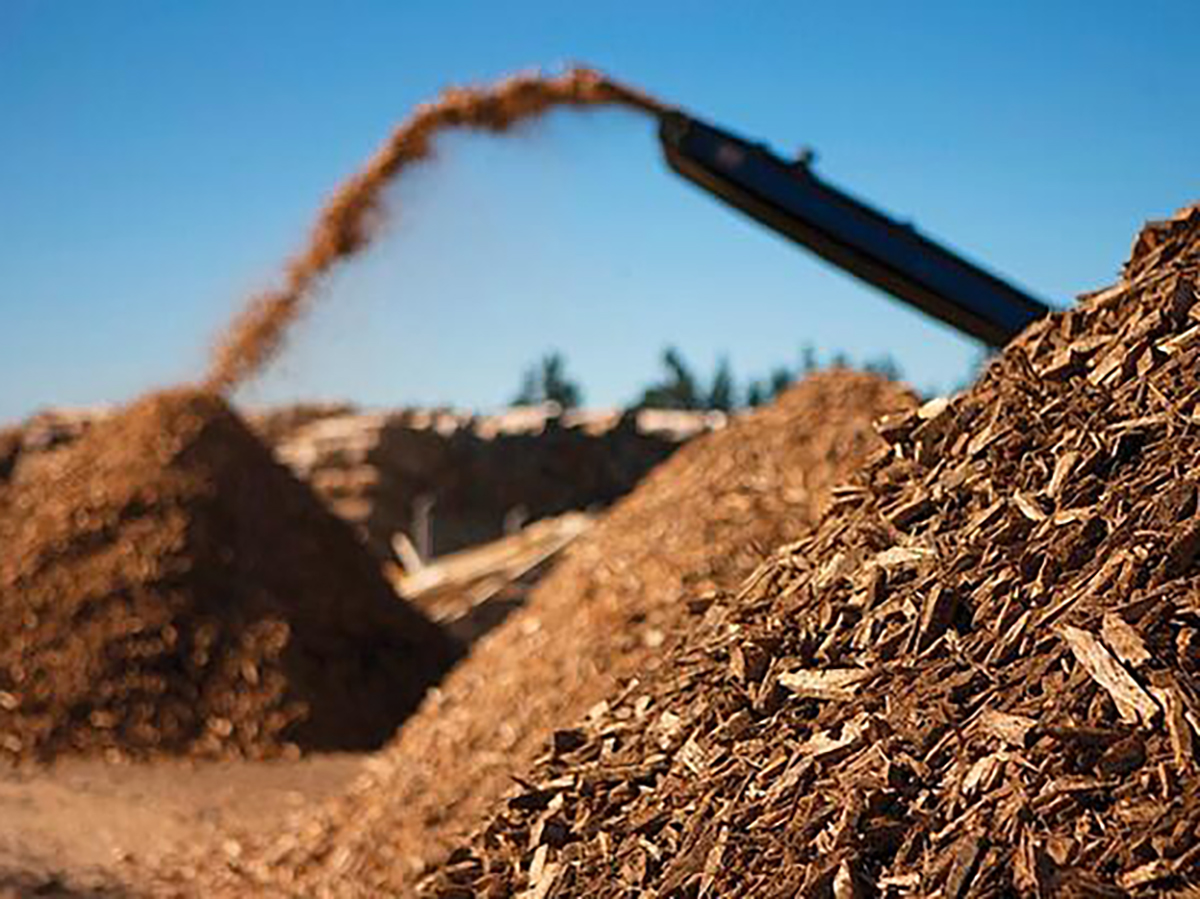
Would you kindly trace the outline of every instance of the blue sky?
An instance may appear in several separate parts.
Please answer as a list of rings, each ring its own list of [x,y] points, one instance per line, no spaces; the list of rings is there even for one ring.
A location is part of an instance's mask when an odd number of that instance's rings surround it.
[[[246,2],[3,0],[0,20],[0,420],[24,415],[42,405],[122,400],[155,386],[200,375],[214,334],[251,289],[270,284],[331,188],[366,157],[411,107],[447,84],[489,80],[517,68],[587,61],[721,125],[785,150],[812,145],[820,174],[1060,305],[1113,279],[1140,224],[1200,197],[1200,97],[1192,85],[1200,3],[1169,3],[721,3]],[[445,140],[439,159],[388,193],[393,214],[385,237],[369,254],[339,272],[277,366],[240,396],[251,404],[298,397],[351,398],[368,404],[441,403],[487,408],[509,399],[526,364],[551,347],[564,351],[592,406],[623,402],[656,372],[660,350],[672,342],[705,374],[725,354],[742,377],[796,361],[804,343],[862,359],[890,352],[919,388],[947,387],[963,379],[979,349],[726,210],[665,170],[649,123],[625,112],[562,113],[503,142],[470,135]]]

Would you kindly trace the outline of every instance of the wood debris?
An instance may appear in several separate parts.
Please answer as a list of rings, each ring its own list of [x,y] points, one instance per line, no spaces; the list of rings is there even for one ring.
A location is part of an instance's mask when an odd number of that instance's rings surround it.
[[[573,778],[559,793],[572,838],[547,856],[561,866],[555,896],[1143,896],[1200,892],[1200,785],[1195,756],[1200,724],[1200,527],[1193,476],[1200,453],[1200,342],[1194,336],[1200,275],[1200,207],[1143,234],[1117,288],[1083,298],[1076,308],[1034,324],[996,360],[973,388],[943,405],[889,418],[879,430],[890,449],[873,457],[811,535],[782,548],[736,594],[717,597],[663,665],[580,727],[587,740],[570,753],[546,753],[523,776],[532,786]],[[420,885],[423,896],[502,895],[529,888],[527,835],[534,814],[502,807],[459,846],[474,874],[454,880],[450,868],[435,869]],[[665,719],[680,736],[666,741],[654,724]],[[653,715],[634,714],[635,697],[648,697]]]
[[[0,493],[0,762],[45,760],[74,755],[138,758],[184,755],[207,757],[272,757],[304,750],[363,750],[379,748],[461,654],[461,647],[419,612],[398,599],[354,534],[276,460],[233,410],[216,397],[182,388],[149,394],[83,428]]]
[[[595,517],[585,512],[573,512],[535,522],[517,533],[480,546],[450,554],[407,574],[394,566],[385,569],[398,594],[464,643],[470,643],[501,622],[511,612],[522,605],[530,589],[564,550],[591,527]]]
[[[1108,692],[1116,706],[1121,719],[1128,723],[1151,726],[1160,713],[1159,707],[1134,678],[1127,672],[1104,646],[1090,632],[1074,627],[1064,627],[1061,632],[1078,661],[1096,681]]]
[[[723,715],[718,726],[698,728],[694,716],[656,702],[638,683],[666,662],[672,647],[700,621],[717,620],[726,613],[731,593],[768,558],[771,548],[808,536],[836,486],[884,444],[872,427],[882,413],[911,411],[917,404],[910,390],[872,375],[837,369],[812,375],[785,392],[774,404],[733,419],[729,426],[689,442],[570,545],[554,568],[529,594],[526,604],[481,639],[372,764],[359,785],[326,807],[306,811],[286,834],[251,834],[236,869],[203,863],[207,895],[232,876],[235,894],[408,895],[415,877],[430,865],[445,861],[463,897],[482,870],[464,853],[451,855],[463,832],[482,819],[521,775],[528,784],[517,807],[504,803],[506,816],[529,820],[521,845],[520,891],[536,889],[531,872],[534,853],[547,846],[541,872],[559,863],[550,896],[572,890],[574,867],[562,861],[585,829],[601,842],[605,835],[565,806],[542,824],[542,834],[562,827],[566,844],[529,842],[554,795],[579,791],[630,798],[661,776],[675,759],[682,775],[700,783],[724,775],[732,761],[728,747],[741,745],[758,713]],[[848,666],[786,655],[769,635],[759,641],[750,636],[712,659],[714,677],[736,684],[747,703],[764,710],[818,702],[789,695],[776,676],[783,672]],[[664,860],[693,845],[661,845],[661,825],[653,812],[636,824],[612,875],[632,884],[663,875]],[[705,864],[715,866],[708,895],[725,895],[719,880],[742,837],[732,826],[721,853],[720,828],[705,829],[703,815],[687,835],[708,847],[693,853],[684,880],[704,878]],[[585,755],[606,765],[565,786],[523,773],[545,750],[568,764]],[[640,728],[647,752],[624,765],[623,732]]]
[[[861,684],[870,678],[872,672],[860,669],[831,669],[829,670],[800,670],[782,673],[778,677],[778,682],[796,696],[830,700],[849,700],[853,698]]]

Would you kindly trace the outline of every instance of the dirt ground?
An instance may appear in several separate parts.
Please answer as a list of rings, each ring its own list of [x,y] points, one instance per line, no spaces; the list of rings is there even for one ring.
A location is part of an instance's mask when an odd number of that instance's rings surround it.
[[[219,762],[158,761],[153,764],[109,764],[102,760],[68,760],[49,767],[0,768],[0,897],[27,895],[85,895],[115,881],[122,858],[132,855],[149,860],[212,842],[214,851],[237,853],[239,846],[218,836],[231,828],[255,830],[279,828],[296,809],[343,792],[360,772],[366,757],[358,754],[329,754],[297,759]]]

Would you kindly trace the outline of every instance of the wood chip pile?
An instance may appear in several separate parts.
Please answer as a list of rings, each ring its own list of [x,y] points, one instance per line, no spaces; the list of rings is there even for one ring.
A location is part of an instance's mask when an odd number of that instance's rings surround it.
[[[426,896],[466,896],[664,896],[1133,896],[1200,891],[1200,566],[1200,296],[1200,209],[1187,210],[1139,242],[1122,282],[1027,330],[967,394],[889,419],[881,431],[888,444],[836,499],[819,528],[760,567],[735,597],[687,590],[685,601],[708,606],[700,625],[653,676],[630,682],[577,724],[560,730],[483,827],[422,885]]]
[[[269,756],[298,747],[321,749],[379,747],[459,654],[456,643],[396,597],[367,551],[311,491],[284,468],[218,397],[184,390],[151,395],[98,422],[0,493],[0,759],[44,759],[63,754],[175,754]]]
[[[4,488],[15,469],[21,449],[22,434],[20,429],[15,426],[0,428],[0,488]]]
[[[104,407],[85,407],[81,408],[58,408],[43,410],[16,424],[0,427],[0,487],[25,476],[32,476],[50,455],[76,441],[96,422],[110,412]]]
[[[687,444],[573,545],[561,564],[535,588],[527,605],[476,644],[473,651],[409,721],[352,792],[328,808],[304,815],[289,832],[269,839],[243,834],[236,858],[205,861],[203,874],[244,893],[274,889],[306,895],[379,895],[411,888],[413,877],[438,857],[511,786],[510,774],[529,765],[556,727],[566,727],[628,678],[651,670],[680,629],[691,627],[705,605],[717,602],[782,541],[805,533],[829,501],[831,488],[881,445],[870,424],[882,414],[912,407],[916,402],[905,389],[872,376],[836,371],[815,376],[790,390],[776,404]],[[192,884],[198,872],[181,865],[172,874]]]

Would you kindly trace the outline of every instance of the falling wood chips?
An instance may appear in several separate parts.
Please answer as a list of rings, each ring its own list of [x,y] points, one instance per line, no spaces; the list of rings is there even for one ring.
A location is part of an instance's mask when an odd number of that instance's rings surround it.
[[[1200,303],[1200,208],[1151,227],[1140,240],[1121,283],[1029,328],[965,395],[884,421],[879,430],[889,444],[844,488],[814,534],[780,550],[733,597],[719,598],[655,674],[625,686],[522,776],[518,792],[421,885],[429,896],[505,895],[535,886],[530,863],[558,865],[551,896],[972,896],[1121,896],[1200,892],[1200,783],[1195,758],[1200,725],[1200,513]],[[534,847],[529,834],[540,813],[522,795],[553,803],[563,830]]]

